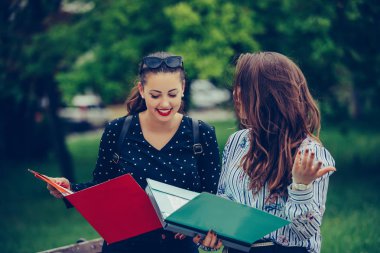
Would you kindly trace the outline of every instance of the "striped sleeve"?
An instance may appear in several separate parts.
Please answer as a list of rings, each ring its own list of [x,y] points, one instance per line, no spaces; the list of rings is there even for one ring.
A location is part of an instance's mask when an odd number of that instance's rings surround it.
[[[314,236],[320,229],[322,218],[324,213],[328,187],[329,177],[332,173],[331,171],[320,178],[316,179],[313,183],[312,188],[303,191],[297,190],[292,190],[289,185],[288,190],[289,196],[285,206],[285,214],[292,223],[290,224],[291,230],[299,240],[305,240]],[[335,161],[327,150],[319,144],[312,143],[299,147],[302,153],[307,149],[315,153],[315,161],[322,161],[322,167],[335,166]]]
[[[231,136],[230,136],[227,141],[224,148],[222,155],[222,165],[221,174],[219,179],[217,191],[217,195],[221,196],[222,197],[227,198],[226,193],[226,168],[227,160],[229,153],[229,149],[231,141]]]
[[[232,134],[227,141],[225,145],[224,150],[222,156],[222,168],[221,175],[219,181],[218,187],[217,194],[225,198],[242,203],[246,203],[241,199],[239,187],[240,188],[241,181],[235,179],[240,178],[244,172],[240,167],[240,162],[242,158],[245,154],[245,150],[248,144],[246,137],[248,130],[241,130]]]

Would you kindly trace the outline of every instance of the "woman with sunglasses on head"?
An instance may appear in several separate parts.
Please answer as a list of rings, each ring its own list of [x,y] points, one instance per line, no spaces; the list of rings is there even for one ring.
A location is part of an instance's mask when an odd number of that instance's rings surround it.
[[[320,253],[321,245],[321,237],[320,228],[324,212],[329,180],[329,176],[335,171],[333,158],[319,140],[320,122],[320,113],[309,91],[304,75],[296,64],[284,55],[273,52],[261,52],[252,54],[248,53],[240,56],[237,62],[234,81],[234,97],[235,109],[243,129],[232,134],[227,141],[222,158],[222,171],[218,186],[218,195],[243,204],[250,206],[291,221],[290,224],[267,235],[253,245],[250,252],[286,252],[290,253],[305,252]],[[214,232],[210,232],[202,242],[200,237],[195,237],[193,241],[203,248],[210,249],[220,248],[222,244]],[[239,252],[235,250],[229,249],[228,253]]]
[[[131,121],[120,151],[120,156],[115,157],[118,142],[126,117],[114,120],[108,124],[101,138],[97,163],[93,175],[93,181],[88,183],[71,184],[65,179],[54,179],[74,191],[80,190],[126,173],[130,173],[143,189],[147,186],[146,177],[192,191],[204,191],[216,193],[218,179],[220,174],[219,155],[218,146],[214,129],[202,121],[195,121],[199,132],[199,139],[202,149],[195,148],[194,143],[193,122],[191,118],[182,114],[182,99],[185,87],[185,75],[182,57],[163,52],[158,52],[143,58],[139,71],[139,81],[132,91],[126,102]],[[138,236],[121,242],[108,245],[104,243],[103,252],[194,252],[194,246],[190,238],[183,239],[183,235],[176,235],[180,240],[175,240],[175,234],[159,230]],[[52,195],[60,197],[62,196],[49,186]]]

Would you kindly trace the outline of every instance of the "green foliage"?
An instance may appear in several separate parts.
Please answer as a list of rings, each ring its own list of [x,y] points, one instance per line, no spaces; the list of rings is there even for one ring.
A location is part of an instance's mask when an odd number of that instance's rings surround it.
[[[39,125],[33,120],[41,110],[41,101],[48,96],[53,112],[62,100],[69,104],[74,95],[91,90],[100,94],[106,104],[123,102],[136,80],[139,62],[142,56],[155,51],[165,50],[184,56],[188,79],[209,79],[219,86],[230,86],[234,69],[234,61],[240,53],[260,50],[277,51],[289,56],[297,62],[305,74],[313,95],[318,99],[324,116],[327,120],[338,122],[348,118],[374,122],[374,116],[380,112],[380,101],[376,98],[380,95],[379,46],[378,32],[380,8],[375,0],[353,0],[337,2],[305,1],[292,0],[246,1],[195,0],[187,1],[137,1],[131,0],[109,1],[82,1],[94,5],[86,12],[76,14],[63,11],[60,0],[48,1],[2,2],[0,8],[3,19],[0,24],[3,33],[0,50],[2,54],[0,61],[0,108],[8,108],[1,111],[5,118],[4,122],[16,122],[21,126],[17,132],[28,133],[26,126],[39,133]],[[0,137],[5,140],[0,146],[0,154],[8,150],[14,153],[17,148],[8,137],[17,131],[11,125],[1,122],[0,127]],[[32,140],[20,135],[20,142],[32,147]],[[74,1],[63,1],[68,4]]]
[[[75,93],[83,93],[89,89],[101,95],[105,103],[123,102],[130,89],[134,84],[137,76],[138,64],[142,56],[153,51],[164,50],[169,42],[170,34],[170,26],[162,14],[163,7],[171,2],[163,3],[152,1],[134,1],[124,0],[107,3],[99,1],[91,12],[83,19],[73,25],[65,27],[67,35],[81,38],[77,43],[76,47],[81,47],[82,42],[86,45],[85,49],[78,53],[65,70],[60,72],[56,77],[65,96],[65,101],[69,102]]]
[[[165,9],[165,14],[172,24],[174,29],[172,44],[169,48],[169,51],[180,53],[184,56],[189,79],[211,79],[222,85],[230,85],[230,83],[225,84],[225,80],[231,80],[233,69],[231,62],[234,55],[240,52],[259,50],[260,46],[255,39],[255,35],[261,33],[263,29],[260,24],[255,24],[252,19],[255,13],[245,8],[227,1],[207,0],[209,1],[199,1],[181,2]]]
[[[48,137],[48,131],[42,138],[37,135],[42,131],[46,131],[46,122],[40,114],[41,98],[54,91],[54,83],[51,77],[56,69],[57,52],[58,44],[47,53],[42,53],[42,49],[48,47],[49,43],[41,35],[46,27],[53,22],[48,18],[53,18],[60,4],[59,0],[51,1],[17,2],[11,1],[3,1],[0,5],[0,28],[1,32],[0,47],[1,56],[0,61],[0,112],[4,119],[0,123],[0,157],[10,159],[23,159],[40,158],[46,154],[51,142]]]

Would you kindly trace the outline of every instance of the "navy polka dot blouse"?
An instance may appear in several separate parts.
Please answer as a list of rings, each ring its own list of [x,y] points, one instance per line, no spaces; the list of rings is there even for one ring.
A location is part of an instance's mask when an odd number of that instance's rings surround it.
[[[114,120],[107,125],[101,139],[96,167],[93,173],[93,182],[73,184],[71,186],[74,191],[80,190],[124,174],[130,173],[143,189],[146,187],[146,177],[189,190],[200,192],[204,191],[212,193],[216,193],[217,185],[220,174],[219,151],[215,131],[213,128],[199,120],[199,138],[203,148],[203,153],[195,157],[193,150],[193,139],[192,120],[189,116],[184,116],[177,131],[170,141],[160,150],[158,150],[149,144],[144,138],[141,128],[138,115],[134,115],[121,151],[117,151],[117,143],[125,118],[126,117],[119,118]],[[113,155],[115,152],[120,154],[120,159],[116,165],[113,161]]]

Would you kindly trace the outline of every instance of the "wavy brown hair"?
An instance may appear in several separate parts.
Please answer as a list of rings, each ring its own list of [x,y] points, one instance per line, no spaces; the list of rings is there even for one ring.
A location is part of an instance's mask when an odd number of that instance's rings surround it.
[[[284,55],[273,52],[261,52],[252,54],[248,53],[240,56],[237,62],[234,80],[234,94],[235,108],[242,127],[250,129],[250,145],[248,153],[243,157],[241,165],[250,178],[250,188],[255,192],[259,191],[266,183],[271,194],[287,195],[287,187],[291,182],[291,171],[296,152],[302,142],[308,134],[319,141],[320,121],[320,113],[309,91],[305,77],[297,65]]]
[[[130,93],[125,103],[128,111],[128,115],[133,114],[137,114],[147,109],[144,99],[141,96],[138,89],[138,81],[144,86],[146,83],[146,79],[149,74],[166,73],[171,73],[180,72],[181,83],[185,84],[185,74],[184,67],[171,68],[163,64],[159,67],[154,69],[147,68],[142,62],[139,65],[139,76],[134,87],[132,88]],[[175,55],[165,52],[156,52],[148,55],[148,56],[157,57],[163,59],[170,56],[174,56]],[[182,103],[179,112],[183,113],[183,101]]]

